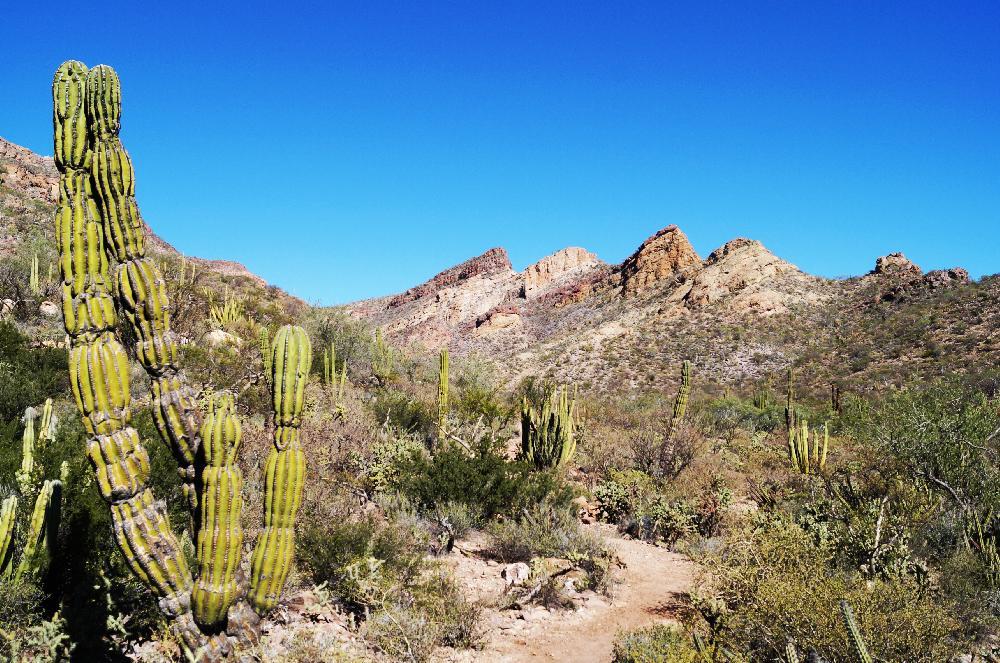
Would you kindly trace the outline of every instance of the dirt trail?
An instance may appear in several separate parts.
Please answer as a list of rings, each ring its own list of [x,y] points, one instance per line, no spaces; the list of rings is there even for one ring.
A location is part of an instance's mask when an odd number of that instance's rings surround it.
[[[607,663],[611,660],[612,646],[618,632],[669,621],[676,608],[679,596],[690,591],[694,580],[695,565],[684,556],[642,542],[622,539],[608,528],[600,529],[626,566],[614,597],[610,603],[600,598],[592,598],[581,610],[557,613],[539,610],[518,630],[501,630],[491,633],[486,647],[472,656],[473,661],[515,663],[545,661],[566,661],[574,663]]]

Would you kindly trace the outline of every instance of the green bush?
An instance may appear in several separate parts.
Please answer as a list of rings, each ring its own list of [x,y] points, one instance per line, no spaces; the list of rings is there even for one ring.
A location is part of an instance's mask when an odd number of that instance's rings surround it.
[[[486,519],[499,515],[518,514],[524,508],[550,498],[553,504],[567,505],[573,497],[572,491],[556,474],[549,472],[534,472],[530,466],[520,461],[509,461],[494,451],[491,444],[483,442],[471,454],[458,446],[450,446],[431,456],[425,453],[413,453],[401,466],[398,476],[398,489],[423,509],[432,509],[439,505],[450,503],[466,504],[479,510]]]
[[[47,398],[57,398],[68,393],[69,381],[67,352],[63,349],[51,348],[30,348],[26,339],[11,322],[0,321],[0,435],[8,440],[20,431],[18,423],[27,407],[40,405]]]
[[[677,626],[658,624],[649,627],[621,634],[615,639],[612,663],[695,663],[702,660],[691,644],[690,638]]]

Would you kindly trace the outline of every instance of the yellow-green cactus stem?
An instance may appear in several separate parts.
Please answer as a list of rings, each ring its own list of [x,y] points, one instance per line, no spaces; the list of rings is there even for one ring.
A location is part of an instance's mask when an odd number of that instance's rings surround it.
[[[274,421],[275,425],[274,444],[265,465],[265,503],[264,528],[256,544],[251,566],[249,602],[258,613],[264,614],[276,605],[292,565],[294,550],[294,521],[301,502],[305,473],[305,457],[300,445],[299,430],[304,403],[304,393],[311,365],[312,351],[308,336],[301,327],[286,325],[279,330],[274,340],[272,350],[272,374]]]
[[[70,373],[72,390],[89,436],[88,451],[102,496],[109,502],[116,541],[132,571],[160,597],[160,609],[173,620],[172,627],[190,654],[205,643],[190,614],[191,573],[167,519],[165,503],[156,500],[148,488],[149,460],[135,430],[131,427],[128,361],[123,348],[111,331],[115,325],[115,308],[111,293],[106,246],[115,246],[115,238],[108,237],[93,197],[92,171],[94,146],[108,147],[95,139],[95,127],[103,138],[117,119],[88,110],[84,66],[71,61],[60,66],[53,83],[54,120],[56,164],[60,172],[60,199],[56,214],[57,241],[63,289],[64,326],[71,339]],[[112,168],[104,157],[102,172]],[[110,100],[115,94],[101,93]]]
[[[85,110],[85,84],[87,68],[79,62],[69,61],[58,67],[53,82],[54,160],[60,174],[59,199],[55,216],[56,236],[63,295],[62,307],[67,332],[74,338],[97,334],[115,327],[115,309],[108,287],[108,261],[103,247],[104,239],[100,217],[91,194],[89,171],[92,156]]]
[[[33,408],[28,408],[25,414],[25,426],[22,438],[22,454],[21,467],[16,473],[16,479],[22,494],[28,493],[34,484],[35,479],[34,475],[35,465],[34,453],[36,440],[34,422],[35,417]]]
[[[819,461],[819,467],[821,471],[825,470],[828,451],[829,443],[829,424],[825,422],[823,429],[823,438],[822,449]]]
[[[53,417],[53,402],[51,398],[47,398],[43,406],[40,420],[38,438],[40,443],[46,441],[50,441],[54,439],[55,435],[55,421]]]
[[[15,495],[11,495],[3,500],[0,510],[0,578],[8,578],[13,568],[12,558],[13,554],[13,537],[16,520],[16,514],[19,498]]]
[[[223,621],[240,591],[238,580],[243,539],[241,523],[243,475],[236,463],[242,432],[231,395],[221,395],[204,421],[201,432],[204,463],[201,486],[200,521],[197,543],[197,555],[199,563],[199,575],[192,593],[192,606],[195,619],[200,625],[212,626]]]
[[[440,351],[439,364],[438,389],[438,420],[437,433],[439,442],[444,440],[446,432],[448,411],[449,364],[449,357],[447,347]]]
[[[192,508],[197,506],[196,467],[197,450],[200,443],[200,416],[193,394],[176,369],[178,346],[170,327],[170,304],[162,274],[157,264],[145,257],[145,229],[135,198],[135,182],[133,164],[119,138],[121,107],[121,86],[117,75],[111,67],[101,65],[91,69],[86,78],[86,110],[93,154],[90,164],[91,183],[101,220],[106,250],[120,262],[116,270],[114,293],[118,304],[136,339],[136,356],[153,381],[153,409],[158,432],[174,453],[187,497]]]
[[[52,542],[52,538],[49,534],[58,524],[58,514],[60,507],[62,483],[57,480],[47,480],[43,485],[35,501],[29,524],[28,532],[20,563],[15,574],[15,580],[34,573],[40,568],[40,549],[46,549]]]
[[[572,458],[576,447],[574,413],[575,401],[569,401],[568,388],[564,387],[552,393],[542,406],[541,412],[537,413],[524,399],[522,403],[521,429],[522,441],[522,457],[529,461],[538,469],[546,469],[564,466]]]
[[[691,389],[691,362],[685,359],[682,363],[680,384],[674,405],[672,421],[676,423],[682,421],[686,413],[686,408]]]

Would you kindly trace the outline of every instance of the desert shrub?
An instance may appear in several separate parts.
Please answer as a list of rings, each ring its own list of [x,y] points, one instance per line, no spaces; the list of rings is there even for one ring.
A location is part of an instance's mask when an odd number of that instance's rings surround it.
[[[612,663],[694,663],[703,660],[691,644],[690,637],[675,625],[657,624],[652,626],[629,632],[619,634],[614,644]]]
[[[497,515],[518,513],[527,506],[538,503],[550,496],[555,504],[568,504],[574,495],[556,474],[549,472],[535,472],[526,463],[508,460],[495,451],[490,440],[484,440],[470,453],[457,446],[449,446],[432,456],[425,453],[414,453],[401,464],[398,474],[398,489],[423,509],[432,509],[439,505],[449,503],[467,504],[479,510],[484,518],[488,519]]]
[[[600,537],[584,531],[571,506],[554,503],[550,497],[525,508],[513,517],[492,524],[488,530],[492,538],[491,555],[504,562],[529,561],[536,556],[561,557],[579,556],[588,557],[599,556],[604,552]]]
[[[453,407],[460,416],[469,421],[481,420],[487,427],[492,428],[505,426],[511,418],[515,409],[502,398],[503,383],[498,377],[494,368],[485,362],[480,360],[465,358],[458,365],[453,380],[457,398],[453,397]]]
[[[28,406],[39,406],[48,397],[56,398],[68,393],[69,379],[67,354],[64,349],[50,348],[30,348],[26,337],[21,334],[13,324],[7,321],[0,321],[0,428],[5,437],[10,437],[19,431],[16,424]]]
[[[384,426],[368,450],[360,450],[353,455],[353,463],[360,483],[369,494],[378,494],[395,487],[403,480],[401,473],[410,463],[413,456],[421,454],[424,450],[423,442],[411,435],[400,434]]]
[[[437,419],[437,413],[436,404],[429,401],[425,401],[404,390],[393,387],[386,387],[378,390],[372,406],[374,416],[381,423],[407,434],[416,435],[422,438],[428,438],[432,430],[436,429]]]
[[[745,431],[752,434],[757,431],[774,431],[784,424],[784,406],[780,404],[773,404],[764,409],[757,408],[751,401],[733,397],[728,397],[715,400],[709,403],[705,411],[706,415],[706,424],[712,434],[730,440],[734,437],[737,431]]]
[[[693,462],[701,446],[703,438],[697,425],[690,422],[682,422],[671,431],[664,427],[659,429],[647,428],[633,433],[630,437],[630,448],[635,468],[657,479],[674,480]]]
[[[958,617],[957,608],[950,599],[906,577],[883,580],[867,580],[855,573],[838,568],[834,562],[835,552],[829,543],[817,544],[811,535],[786,518],[764,515],[754,518],[731,536],[725,546],[703,558],[707,592],[699,599],[700,605],[725,606],[711,610],[716,642],[732,650],[764,661],[781,654],[789,637],[802,648],[814,649],[826,660],[850,660],[852,655],[837,607],[839,600],[846,599],[853,607],[872,653],[881,660],[946,661],[968,644],[968,635]]]

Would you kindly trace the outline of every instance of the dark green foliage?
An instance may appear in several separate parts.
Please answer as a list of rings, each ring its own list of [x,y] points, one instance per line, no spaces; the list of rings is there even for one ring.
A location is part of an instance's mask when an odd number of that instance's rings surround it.
[[[11,429],[10,424],[20,419],[27,407],[40,405],[49,397],[57,398],[68,392],[68,366],[66,350],[54,348],[29,348],[28,341],[11,322],[2,321],[0,325],[0,426],[5,427],[0,431],[5,439],[17,432]]]
[[[432,456],[421,454],[413,454],[401,469],[399,489],[423,508],[433,508],[439,504],[458,503],[478,507],[486,518],[517,513],[526,507],[540,502],[550,496],[555,504],[567,504],[573,497],[572,491],[555,474],[548,472],[534,472],[528,464],[518,461],[510,461],[500,455],[487,443],[481,443],[472,455],[458,447],[449,447]]]

